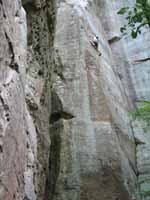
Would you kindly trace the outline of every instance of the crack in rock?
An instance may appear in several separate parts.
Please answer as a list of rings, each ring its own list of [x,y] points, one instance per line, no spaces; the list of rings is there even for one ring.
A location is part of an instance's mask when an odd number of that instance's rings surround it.
[[[3,17],[6,18],[6,16],[5,11],[3,7],[3,3],[2,0],[0,0],[1,8],[2,6]]]
[[[11,57],[11,61],[9,65],[10,67],[11,68],[17,72],[18,74],[19,72],[19,68],[18,64],[15,60],[15,55],[13,45],[6,31],[5,32],[5,36],[8,43],[9,48],[12,54]]]
[[[135,64],[149,61],[150,59],[150,57],[146,57],[148,58],[134,60],[133,59],[132,64]]]

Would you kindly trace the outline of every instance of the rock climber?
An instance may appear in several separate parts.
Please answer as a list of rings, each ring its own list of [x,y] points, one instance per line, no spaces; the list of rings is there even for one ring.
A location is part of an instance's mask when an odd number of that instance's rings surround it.
[[[101,51],[100,53],[98,49],[98,45],[99,41],[98,42],[99,38],[96,34],[91,41],[90,41],[92,46],[99,52],[99,57],[100,55],[101,57]]]
[[[93,39],[93,45],[94,45],[97,50],[98,48],[98,43],[99,37],[98,36],[94,36]]]

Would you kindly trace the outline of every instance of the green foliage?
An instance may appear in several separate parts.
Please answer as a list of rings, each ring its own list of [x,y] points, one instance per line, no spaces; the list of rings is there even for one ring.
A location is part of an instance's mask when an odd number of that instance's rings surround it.
[[[117,13],[117,14],[121,15],[125,15],[127,22],[124,26],[120,28],[120,30],[122,33],[126,31],[128,27],[129,29],[130,27],[131,33],[132,38],[136,38],[138,34],[141,34],[141,31],[142,27],[147,26],[150,28],[150,0],[136,0],[136,2],[134,6],[132,7],[124,7],[120,9]]]
[[[124,7],[120,9],[117,13],[118,14],[122,15],[126,13],[129,8],[130,7]]]
[[[146,191],[141,191],[140,194],[142,197],[149,197],[150,195],[150,190]]]
[[[129,113],[129,116],[130,114],[133,119],[139,118],[137,119],[142,119],[146,122],[147,128],[150,128],[150,101],[139,101],[137,107],[138,108],[134,111]]]

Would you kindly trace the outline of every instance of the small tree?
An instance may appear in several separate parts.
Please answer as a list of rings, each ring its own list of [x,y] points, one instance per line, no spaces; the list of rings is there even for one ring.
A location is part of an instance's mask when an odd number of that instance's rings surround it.
[[[117,13],[117,14],[121,15],[125,15],[126,17],[127,22],[124,26],[120,28],[120,30],[122,33],[126,31],[127,28],[130,28],[131,32],[131,34],[132,38],[136,38],[138,34],[141,34],[141,29],[145,26],[149,27],[150,29],[150,0],[136,0],[136,2],[134,6],[132,7],[124,7],[120,9]]]

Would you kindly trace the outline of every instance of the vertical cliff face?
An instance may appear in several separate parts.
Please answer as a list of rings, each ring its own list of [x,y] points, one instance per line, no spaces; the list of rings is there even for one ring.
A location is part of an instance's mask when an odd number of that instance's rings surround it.
[[[27,200],[44,199],[48,185],[47,179],[49,171],[49,161],[50,143],[49,128],[50,102],[50,87],[52,66],[51,62],[53,45],[55,16],[55,1],[25,1],[13,0],[15,1],[6,0],[4,1],[0,1],[0,20],[1,24],[0,29],[1,44],[0,51],[0,64],[1,68],[0,73],[0,102],[1,108],[0,131],[0,199],[10,200],[14,199],[21,200]]]
[[[11,1],[0,1],[0,39],[1,37],[0,48],[0,199],[23,199],[23,178],[25,167],[26,141],[26,128],[25,115],[26,111],[25,106],[25,97],[24,93],[25,83],[26,53],[27,46],[26,35],[26,21],[25,12],[23,8],[21,7],[21,3],[17,1],[13,1],[13,6]]]
[[[72,1],[58,3],[57,19],[55,39],[54,45],[60,58],[62,68],[62,72],[61,76],[56,74],[52,90],[59,99],[61,107],[55,106],[56,99],[52,99],[53,115],[59,112],[60,118],[52,122],[52,129],[51,134],[55,137],[60,137],[59,162],[59,172],[55,186],[55,191],[53,199],[118,199],[130,199],[130,194],[135,193],[136,175],[137,171],[135,163],[135,147],[133,134],[128,121],[128,99],[121,86],[113,70],[113,58],[101,20],[98,14],[103,9],[104,2]],[[100,43],[99,50],[103,53],[100,58],[95,49],[91,46],[90,41],[95,33],[100,37]],[[53,131],[58,127],[57,132]],[[67,118],[64,116],[73,116]]]
[[[149,33],[146,32],[134,42],[130,37],[122,38],[119,29],[124,20],[116,15],[116,10],[120,7],[119,3],[101,0],[68,0],[64,1],[46,0],[0,0],[0,18],[1,22],[0,31],[0,106],[1,110],[0,127],[0,199],[9,200],[110,200],[118,200],[149,199],[149,134],[144,132],[142,121],[130,121],[128,114],[135,106],[135,100],[149,99],[149,83],[148,70],[149,61],[143,61],[149,57],[148,50]],[[90,42],[95,34],[99,36],[99,50],[102,55],[97,52]]]
[[[121,78],[121,83],[124,88],[124,93],[128,97],[129,107],[129,111],[133,111],[132,104],[129,102],[132,100],[135,106],[138,101],[145,100],[149,100],[149,55],[149,36],[150,34],[149,29],[143,29],[142,35],[133,40],[129,35],[122,37],[117,29],[124,23],[124,19],[119,17],[115,14],[118,9],[123,6],[130,3],[125,1],[119,3],[113,2],[115,3],[111,4],[106,0],[104,4],[107,11],[111,14],[105,16],[105,12],[101,12],[103,26],[107,35],[108,41],[110,45],[112,54],[115,61],[113,67],[115,74]],[[145,124],[143,121],[133,120],[131,124],[135,140],[136,148],[136,159],[138,174],[138,180],[139,196],[143,199],[149,199],[149,194],[150,189],[149,180],[149,147],[149,130],[145,130]],[[135,1],[130,1],[131,6]],[[108,20],[109,17],[112,20]],[[101,9],[104,11],[105,9]]]

